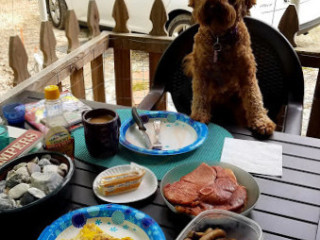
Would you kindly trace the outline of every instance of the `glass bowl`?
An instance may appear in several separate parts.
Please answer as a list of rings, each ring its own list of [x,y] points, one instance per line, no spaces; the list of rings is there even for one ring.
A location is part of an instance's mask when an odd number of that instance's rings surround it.
[[[223,229],[226,233],[228,238],[234,238],[238,240],[263,240],[263,233],[261,227],[254,221],[240,214],[224,210],[214,209],[216,210],[208,210],[201,213],[194,218],[182,231],[176,239],[177,240],[183,240],[187,237],[189,232],[192,231],[200,232],[204,231],[209,227],[214,229],[217,228]]]

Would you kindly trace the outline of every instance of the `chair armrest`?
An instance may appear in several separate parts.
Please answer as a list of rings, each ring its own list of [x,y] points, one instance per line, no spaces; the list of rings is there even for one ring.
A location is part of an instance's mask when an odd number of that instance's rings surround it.
[[[163,95],[164,95],[165,91],[164,92],[164,87],[157,87],[153,88],[152,88],[149,93],[145,97],[139,105],[138,108],[144,110],[152,110],[160,100]]]
[[[301,103],[292,103],[292,102],[288,104],[286,114],[285,120],[284,124],[285,128],[283,132],[291,134],[300,135],[301,135],[302,117],[302,115],[303,107]]]

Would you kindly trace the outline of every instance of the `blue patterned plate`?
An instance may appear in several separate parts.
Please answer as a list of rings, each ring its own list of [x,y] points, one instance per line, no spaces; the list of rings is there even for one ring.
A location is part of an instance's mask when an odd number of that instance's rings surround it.
[[[86,223],[92,223],[99,227],[103,231],[111,236],[119,238],[130,237],[134,240],[165,240],[165,237],[160,227],[151,217],[146,214],[128,206],[112,204],[103,205],[93,206],[76,210],[68,213],[59,218],[44,230],[39,237],[38,240],[55,240],[53,239],[61,240],[63,239],[68,240],[74,238]]]
[[[184,153],[194,150],[204,142],[208,134],[208,129],[205,124],[195,121],[186,115],[174,112],[159,111],[155,111],[145,114],[140,114],[141,117],[147,130],[146,130],[151,139],[151,143],[155,141],[155,133],[153,123],[156,119],[161,121],[160,138],[162,145],[162,150],[153,149],[149,149],[145,146],[145,142],[133,119],[129,119],[122,124],[120,131],[120,144],[129,149],[136,152],[149,155],[172,155]]]

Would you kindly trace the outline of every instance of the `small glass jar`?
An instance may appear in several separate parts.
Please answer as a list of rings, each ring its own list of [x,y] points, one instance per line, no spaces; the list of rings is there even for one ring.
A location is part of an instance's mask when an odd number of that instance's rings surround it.
[[[68,126],[68,124],[64,116],[63,111],[63,107],[62,102],[60,98],[60,94],[58,86],[54,85],[50,85],[45,87],[45,100],[46,120],[46,125],[50,128],[57,126],[69,127]]]
[[[0,118],[0,151],[6,147],[10,143],[9,140],[10,140],[9,138],[8,129],[6,125],[4,125],[4,124],[1,120]]]

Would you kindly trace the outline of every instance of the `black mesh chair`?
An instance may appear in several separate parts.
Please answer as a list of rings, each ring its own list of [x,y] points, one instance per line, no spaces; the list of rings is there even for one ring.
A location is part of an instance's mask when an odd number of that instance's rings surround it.
[[[304,83],[302,70],[300,62],[296,53],[289,43],[281,33],[270,26],[258,20],[247,17],[245,21],[251,37],[253,51],[257,64],[257,75],[265,106],[268,110],[268,114],[271,119],[277,123],[279,129],[283,132],[300,135],[301,131],[304,88]],[[138,107],[142,109],[153,109],[160,100],[162,96],[165,92],[170,92],[175,106],[178,111],[189,115],[191,110],[192,91],[191,84],[191,79],[184,75],[182,67],[182,61],[185,56],[192,51],[193,39],[198,30],[199,25],[193,25],[174,40],[163,55],[158,65],[150,92],[144,99]]]

